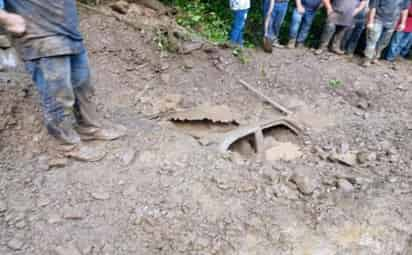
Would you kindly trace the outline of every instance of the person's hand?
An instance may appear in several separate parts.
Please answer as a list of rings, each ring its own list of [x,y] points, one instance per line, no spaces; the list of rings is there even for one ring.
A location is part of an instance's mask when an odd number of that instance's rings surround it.
[[[334,12],[333,8],[331,7],[326,9],[327,13],[328,16],[332,15]]]
[[[400,32],[404,31],[406,26],[404,23],[403,23],[399,24],[399,25],[396,30]]]
[[[22,16],[11,13],[7,13],[6,17],[4,21],[4,26],[6,30],[14,35],[19,36],[23,35],[25,33],[26,29],[26,22],[24,18]]]
[[[368,22],[367,27],[368,30],[372,30],[374,26],[374,23],[372,22]]]
[[[298,5],[297,7],[297,11],[301,14],[304,14],[306,10],[305,9],[302,5]]]

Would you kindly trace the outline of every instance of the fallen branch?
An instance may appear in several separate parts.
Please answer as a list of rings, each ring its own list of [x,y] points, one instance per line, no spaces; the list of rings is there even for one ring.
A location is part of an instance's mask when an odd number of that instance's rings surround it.
[[[288,110],[288,109],[272,99],[263,94],[258,90],[249,84],[245,81],[241,79],[239,79],[239,82],[248,89],[255,93],[257,95],[265,101],[272,105],[274,107],[281,112],[286,115],[291,115],[292,113],[292,112]]]

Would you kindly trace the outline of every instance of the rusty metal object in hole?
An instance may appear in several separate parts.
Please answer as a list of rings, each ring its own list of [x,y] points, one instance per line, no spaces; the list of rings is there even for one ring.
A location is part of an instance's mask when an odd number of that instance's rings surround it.
[[[256,151],[259,158],[263,157],[264,150],[263,131],[272,128],[282,126],[287,128],[291,131],[298,136],[302,133],[302,131],[298,124],[292,120],[287,118],[281,118],[272,120],[264,121],[259,124],[257,124],[241,127],[232,131],[228,132],[224,137],[218,144],[218,150],[223,153],[228,151],[232,145],[241,139],[251,135],[253,135],[255,140],[256,147]]]

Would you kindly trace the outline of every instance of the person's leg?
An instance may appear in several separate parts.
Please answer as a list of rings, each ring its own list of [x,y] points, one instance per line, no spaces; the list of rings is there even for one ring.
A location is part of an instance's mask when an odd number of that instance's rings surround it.
[[[350,38],[349,36],[345,43],[343,43],[346,54],[353,55],[358,45],[360,38],[361,37],[364,30],[365,26],[364,22],[358,22],[360,23],[356,23],[354,27],[347,32],[347,34],[350,34]]]
[[[340,27],[335,34],[334,41],[333,39],[332,46],[332,51],[337,54],[339,55],[343,55],[345,53],[341,48],[343,38],[346,32],[349,28],[347,27]]]
[[[397,31],[399,32],[394,33],[393,37],[388,48],[388,50],[386,54],[385,59],[389,61],[393,61],[399,56],[401,49],[401,41],[403,40],[404,34],[405,33],[401,32]]]
[[[230,39],[231,43],[241,46],[243,43],[243,33],[246,22],[248,10],[238,10],[233,12],[234,13],[234,17],[232,27],[232,29],[230,33]]]
[[[371,62],[374,58],[375,57],[377,44],[382,33],[383,29],[383,24],[379,22],[375,22],[372,28],[367,30],[367,38],[365,52],[364,50],[365,60],[363,66],[368,67],[371,63]]]
[[[376,53],[376,59],[380,59],[384,50],[389,44],[391,40],[393,34],[395,30],[393,27],[387,28],[388,27],[384,27],[380,38],[377,44]]]
[[[404,42],[402,46],[400,54],[401,56],[406,58],[409,54],[410,51],[412,47],[412,32],[408,32],[405,34],[407,34],[404,40]]]
[[[3,10],[5,6],[4,0],[0,0],[0,9],[2,9]]]
[[[297,9],[295,8],[293,12],[291,23],[289,30],[289,39],[288,48],[294,48],[297,38],[300,26],[301,26],[302,21],[304,14],[299,13]]]
[[[297,40],[297,45],[301,44],[303,45],[305,41],[309,34],[309,32],[316,14],[316,11],[306,11],[303,16],[303,20],[301,26]]]
[[[318,50],[314,53],[318,54],[321,54],[327,47],[336,30],[336,25],[328,20],[324,27],[321,37],[321,39],[320,44]]]
[[[76,119],[78,124],[77,131],[82,135],[82,139],[89,140],[114,140],[124,135],[125,128],[119,125],[113,125],[99,116],[96,106],[92,99],[94,95],[94,89],[90,81],[90,72],[87,53],[85,50],[83,53],[71,56],[70,62],[71,66],[71,82],[74,90],[75,98],[75,104],[74,106]]]
[[[263,2],[264,22],[264,37],[268,38],[268,39],[272,40],[274,39],[273,22],[273,16],[275,5],[275,0],[264,0]]]
[[[278,3],[275,3],[275,5],[273,15],[273,22],[274,42],[274,46],[283,48],[284,47],[279,44],[279,38],[281,27],[286,15],[288,7],[288,2],[282,2]]]
[[[74,111],[75,97],[71,82],[70,61],[70,56],[59,56],[57,57],[48,57],[26,62],[26,66],[39,92],[41,98],[45,123],[50,134],[62,142],[69,144],[76,144],[80,143],[80,137],[74,129],[75,124]]]

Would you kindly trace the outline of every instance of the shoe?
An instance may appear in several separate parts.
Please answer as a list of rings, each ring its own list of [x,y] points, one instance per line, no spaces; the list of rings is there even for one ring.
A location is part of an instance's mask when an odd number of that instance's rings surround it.
[[[332,52],[333,52],[338,55],[343,55],[346,53],[344,51],[339,48],[335,47],[333,49],[332,47]]]
[[[63,143],[63,144],[74,145],[78,144],[82,141],[79,135],[74,128],[74,120],[73,122],[71,118],[65,118],[63,121],[57,124],[52,123],[48,123],[46,126],[47,128],[49,133],[59,141]]]
[[[366,68],[370,66],[371,66],[371,60],[370,59],[366,59],[362,62],[361,66],[365,67]]]
[[[285,48],[285,46],[281,44],[276,40],[272,43],[272,47],[274,48],[283,49]]]
[[[124,126],[118,125],[104,125],[104,127],[95,127],[79,125],[76,129],[79,134],[81,135],[81,139],[85,141],[97,140],[106,141],[110,141],[118,139],[126,135],[126,129]]]
[[[304,47],[304,43],[296,43],[296,48],[299,49],[303,49]]]
[[[76,99],[75,108],[75,115],[78,123],[81,124],[88,125],[86,126],[100,127],[103,125],[102,120],[99,116],[98,112],[97,111],[97,107],[91,99],[91,92],[83,88],[78,88],[74,90]]]
[[[296,40],[292,39],[288,42],[287,47],[289,49],[295,49],[296,47]]]
[[[320,48],[318,49],[313,53],[316,55],[320,55],[324,52],[324,48]]]
[[[272,46],[272,42],[268,37],[264,37],[263,40],[263,50],[268,53],[272,53],[273,50]]]
[[[378,58],[374,58],[371,62],[373,64],[377,64],[375,65],[379,64],[380,60]]]

